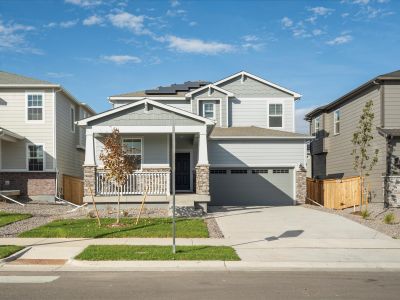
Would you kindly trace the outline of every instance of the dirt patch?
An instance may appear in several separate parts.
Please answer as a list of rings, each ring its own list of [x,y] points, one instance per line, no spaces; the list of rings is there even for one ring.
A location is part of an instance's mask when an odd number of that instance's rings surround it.
[[[363,219],[359,212],[354,213],[353,208],[349,208],[342,210],[333,210],[322,207],[317,206],[308,204],[304,204],[301,206],[308,208],[326,212],[334,214],[340,215],[354,221],[369,227],[396,239],[400,239],[400,208],[384,208],[383,203],[369,203],[368,208],[369,216],[365,219]],[[390,213],[393,213],[395,218],[394,224],[386,224],[384,221],[385,216]],[[357,206],[355,210],[358,210]]]

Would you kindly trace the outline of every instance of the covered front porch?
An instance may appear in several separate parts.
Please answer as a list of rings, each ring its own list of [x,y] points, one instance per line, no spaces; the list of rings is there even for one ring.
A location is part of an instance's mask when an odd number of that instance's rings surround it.
[[[99,157],[104,147],[104,139],[115,128],[119,130],[122,142],[130,155],[136,156],[137,170],[127,176],[125,185],[122,189],[122,203],[126,205],[138,205],[143,199],[143,195],[147,193],[146,205],[157,207],[169,207],[172,200],[173,185],[171,175],[172,171],[173,153],[175,153],[175,180],[176,200],[178,206],[190,206],[207,210],[207,204],[210,200],[209,191],[209,166],[207,148],[207,136],[210,129],[211,121],[190,113],[148,100],[122,110],[114,109],[114,115],[102,116],[98,114],[97,119],[86,119],[86,148],[84,168],[84,202],[91,203],[93,194],[97,203],[110,204],[117,202],[118,188],[112,180],[107,179],[103,164]],[[173,144],[173,130],[175,134],[175,143]],[[139,118],[141,125],[137,125]]]

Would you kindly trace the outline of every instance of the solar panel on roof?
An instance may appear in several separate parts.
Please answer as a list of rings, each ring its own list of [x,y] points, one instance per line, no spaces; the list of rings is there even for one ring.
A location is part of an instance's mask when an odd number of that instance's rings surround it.
[[[209,84],[209,82],[203,81],[187,81],[182,84],[173,84],[169,86],[165,86],[165,87],[161,86],[156,89],[146,90],[145,93],[148,94],[175,94],[179,91],[189,91],[192,89],[196,89],[202,86]]]

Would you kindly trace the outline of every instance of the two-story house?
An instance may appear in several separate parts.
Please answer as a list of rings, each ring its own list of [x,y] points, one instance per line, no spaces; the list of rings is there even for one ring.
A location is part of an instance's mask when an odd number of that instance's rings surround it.
[[[75,125],[75,121],[96,114],[93,110],[85,104],[80,102],[64,88],[58,84],[48,82],[6,72],[0,72],[0,190],[20,190],[20,195],[36,200],[54,200],[55,193],[62,194],[62,175],[66,175],[83,178],[82,164],[84,160],[85,136],[84,130]]]
[[[357,128],[362,111],[366,103],[371,100],[373,101],[374,122],[373,127],[373,139],[370,150],[379,149],[378,162],[366,180],[370,187],[372,201],[383,202],[393,205],[400,205],[400,183],[398,175],[400,175],[400,163],[399,159],[400,151],[399,137],[400,133],[400,70],[390,73],[378,76],[372,79],[332,102],[328,104],[315,109],[306,115],[306,120],[310,121],[310,133],[317,138],[311,142],[312,168],[312,177],[317,178],[340,178],[358,175],[353,166],[354,159],[351,153],[353,149],[352,138]]]
[[[123,143],[129,155],[140,161],[137,171],[128,176],[126,185],[123,191],[125,201],[131,203],[141,201],[143,192],[148,189],[148,204],[169,205],[171,191],[172,131],[176,133],[175,154],[177,200],[181,199],[189,206],[201,206],[205,211],[208,205],[292,205],[299,201],[304,201],[305,189],[306,142],[311,137],[296,133],[294,123],[295,103],[302,95],[246,72],[240,72],[213,83],[202,81],[189,81],[155,89],[115,95],[108,98],[112,105],[112,109],[78,122],[80,126],[86,128],[85,187],[85,201],[90,202],[89,186],[95,192],[97,203],[109,203],[115,201],[116,187],[104,177],[103,164],[99,156],[104,147],[103,140],[115,128],[119,129]]]

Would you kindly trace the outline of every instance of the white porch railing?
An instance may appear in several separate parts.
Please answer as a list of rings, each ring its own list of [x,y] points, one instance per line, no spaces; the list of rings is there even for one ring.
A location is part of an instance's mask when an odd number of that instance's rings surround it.
[[[122,195],[139,195],[144,194],[145,190],[147,189],[149,195],[170,195],[170,172],[136,172],[131,174],[127,175],[127,180],[125,185],[122,189]],[[96,172],[96,195],[113,196],[118,195],[118,188],[116,184],[111,180],[107,179],[105,172]]]

